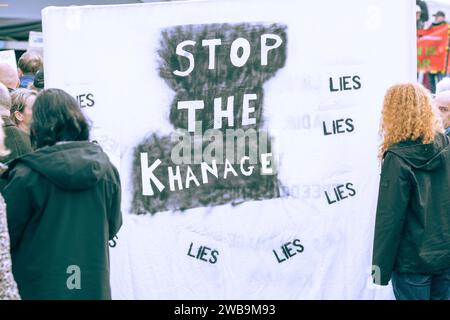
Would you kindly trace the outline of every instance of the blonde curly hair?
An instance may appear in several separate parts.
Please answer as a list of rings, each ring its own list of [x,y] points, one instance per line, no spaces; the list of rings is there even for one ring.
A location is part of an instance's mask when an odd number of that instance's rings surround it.
[[[382,119],[380,131],[382,142],[380,147],[379,158],[382,159],[386,151],[395,144],[404,141],[410,140],[415,141],[419,140],[424,144],[428,144],[433,142],[437,133],[443,131],[443,127],[442,122],[432,103],[430,92],[426,88],[419,84],[407,83],[409,84],[398,84],[389,88],[385,96],[382,113]]]

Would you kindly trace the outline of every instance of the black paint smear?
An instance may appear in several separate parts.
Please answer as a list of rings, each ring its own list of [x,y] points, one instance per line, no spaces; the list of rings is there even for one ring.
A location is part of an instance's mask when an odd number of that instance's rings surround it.
[[[133,200],[133,212],[137,214],[153,213],[170,210],[183,210],[191,208],[224,204],[228,203],[239,204],[245,201],[269,199],[279,197],[279,184],[275,175],[260,175],[260,164],[255,164],[253,174],[249,176],[243,176],[240,171],[240,164],[232,165],[238,176],[228,173],[227,178],[223,180],[224,164],[217,164],[218,172],[218,178],[208,174],[209,184],[202,184],[202,179],[200,165],[193,163],[190,167],[200,183],[198,188],[192,181],[189,189],[170,191],[167,169],[170,166],[175,166],[170,159],[170,154],[175,143],[171,142],[169,137],[159,137],[154,134],[136,148],[133,166],[133,178],[135,190]],[[154,196],[143,196],[141,187],[140,152],[148,152],[149,164],[160,158],[163,163],[154,171],[155,175],[166,187],[161,193],[153,184]],[[187,165],[179,165],[184,189]],[[245,164],[245,170],[249,165]]]
[[[235,96],[235,127],[241,127],[241,121],[236,121],[242,119],[242,94],[258,93],[258,99],[255,104],[257,121],[256,128],[260,127],[262,119],[261,114],[263,84],[277,73],[275,72],[285,66],[286,58],[286,47],[287,43],[286,28],[276,24],[266,26],[247,24],[231,25],[227,24],[221,25],[215,25],[177,27],[173,29],[166,30],[162,32],[161,48],[158,53],[161,59],[160,75],[176,93],[175,97],[171,106],[170,121],[176,128],[187,128],[187,110],[177,110],[178,101],[201,100],[205,101],[205,108],[201,111],[203,123],[203,130],[211,129],[213,125],[214,111],[213,99],[223,97],[222,107],[224,109],[227,97]],[[229,55],[232,42],[238,38],[246,38],[251,44],[251,53],[249,59],[243,67],[236,67],[232,65]],[[195,68],[188,77],[179,77],[172,73],[176,70],[185,70],[190,66],[187,58],[175,54],[177,45],[186,40],[192,40],[196,42],[196,46],[184,48],[194,54]],[[281,37],[284,43],[278,48],[268,52],[268,66],[261,66],[261,38],[262,34],[275,34]],[[216,62],[214,70],[209,70],[209,48],[202,46],[202,39],[221,39],[222,44],[216,47]],[[270,38],[268,42],[274,42]]]
[[[204,100],[205,108],[197,111],[197,121],[202,120],[202,132],[213,128],[214,114],[214,98],[222,98],[222,109],[226,108],[228,96],[234,96],[234,129],[241,128],[245,130],[251,128],[258,130],[262,127],[263,113],[264,83],[274,76],[286,64],[286,49],[287,43],[286,26],[275,24],[270,25],[256,24],[213,24],[209,25],[200,25],[180,26],[163,30],[162,33],[159,53],[160,63],[159,74],[176,94],[170,108],[169,120],[175,128],[187,129],[188,121],[187,110],[177,110],[178,101]],[[172,192],[169,188],[167,166],[175,167],[171,160],[171,152],[176,143],[170,141],[170,137],[153,134],[141,142],[135,149],[133,167],[134,190],[132,204],[132,211],[138,214],[153,213],[169,210],[183,210],[196,207],[217,205],[229,203],[236,204],[246,201],[276,198],[280,196],[280,184],[276,175],[266,176],[260,174],[260,163],[254,165],[255,169],[251,176],[243,176],[240,172],[239,164],[233,166],[238,174],[237,178],[230,173],[227,179],[223,179],[223,165],[218,165],[219,178],[211,177],[208,184],[197,187],[192,182],[190,188]],[[142,196],[140,152],[148,152],[150,165],[159,158],[163,163],[153,172],[166,187],[161,193],[154,185],[155,196]],[[236,67],[232,64],[229,56],[231,44],[234,40],[241,37],[247,39],[251,46],[251,53],[248,62],[242,67]],[[196,41],[195,47],[189,46],[184,48],[195,56],[195,68],[188,77],[176,76],[173,71],[178,70],[185,71],[189,66],[188,58],[176,55],[176,45],[186,40]],[[281,37],[283,43],[277,48],[268,52],[268,66],[261,66],[261,38],[262,34],[275,34]],[[257,100],[249,102],[251,107],[255,107],[255,112],[250,115],[256,119],[256,124],[242,127],[242,103],[244,94],[257,94]],[[221,39],[222,44],[216,47],[215,70],[209,70],[209,48],[201,46],[204,39]],[[197,178],[201,184],[200,165],[190,165]],[[180,165],[182,180],[186,178],[187,165]],[[222,133],[228,128],[227,119],[223,119]],[[270,45],[275,40],[268,39]]]

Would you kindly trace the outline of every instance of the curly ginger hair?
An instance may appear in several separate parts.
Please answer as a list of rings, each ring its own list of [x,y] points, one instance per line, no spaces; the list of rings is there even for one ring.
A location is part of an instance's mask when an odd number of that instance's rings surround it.
[[[383,106],[380,133],[383,140],[380,147],[379,158],[382,159],[386,151],[395,144],[404,141],[420,141],[424,144],[429,144],[433,142],[437,133],[443,131],[443,127],[442,122],[432,103],[430,92],[426,88],[419,84],[407,83],[409,84],[398,84],[389,88],[385,96]]]

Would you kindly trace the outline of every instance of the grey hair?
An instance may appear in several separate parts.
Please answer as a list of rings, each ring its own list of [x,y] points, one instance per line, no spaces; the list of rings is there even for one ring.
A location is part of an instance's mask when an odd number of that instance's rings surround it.
[[[11,95],[11,101],[10,118],[17,124],[19,123],[15,114],[16,111],[23,113],[25,109],[27,99],[32,96],[37,96],[37,92],[29,89],[16,89]]]
[[[436,88],[436,95],[442,92],[446,91],[450,91],[450,77],[446,77],[437,83]]]

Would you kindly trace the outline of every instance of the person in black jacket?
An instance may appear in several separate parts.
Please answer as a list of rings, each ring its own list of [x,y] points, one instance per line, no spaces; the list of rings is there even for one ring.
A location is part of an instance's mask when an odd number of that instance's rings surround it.
[[[76,100],[64,91],[57,89],[49,89],[41,92],[34,103],[31,130],[31,139],[36,151],[17,159],[9,164],[9,169],[6,173],[8,181],[3,193],[7,206],[8,227],[10,234],[13,273],[18,285],[20,295],[24,299],[110,299],[109,258],[108,242],[114,238],[122,223],[120,206],[121,198],[121,186],[118,172],[107,156],[97,144],[88,142],[89,134],[88,123],[78,107]]]
[[[446,300],[450,298],[450,139],[444,134],[441,120],[433,108],[429,92],[420,84],[404,84],[391,87],[385,96],[382,117],[381,132],[383,140],[379,155],[383,159],[377,208],[373,253],[374,283],[386,286],[391,278],[396,299],[441,299]]]

